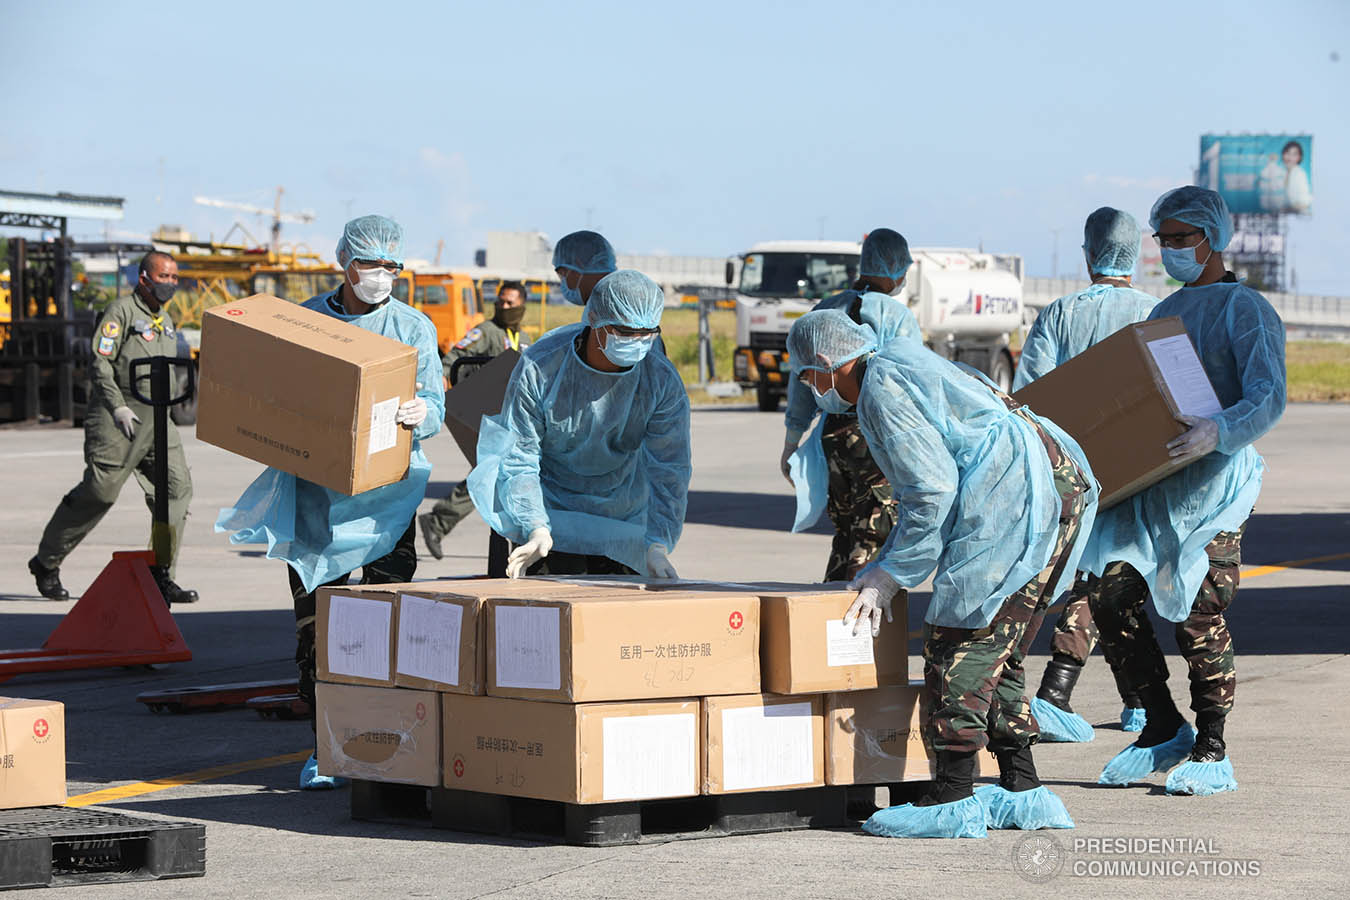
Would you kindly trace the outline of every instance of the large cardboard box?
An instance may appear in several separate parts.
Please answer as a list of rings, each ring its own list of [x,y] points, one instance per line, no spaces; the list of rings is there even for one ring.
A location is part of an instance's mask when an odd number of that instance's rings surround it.
[[[275,297],[260,294],[208,310],[203,316],[197,433],[202,440],[349,496],[403,479],[408,469],[413,432],[394,421],[398,406],[415,395],[417,356],[415,348]]]
[[[930,749],[922,737],[919,701],[923,685],[916,683],[884,687],[872,690],[830,694],[825,699],[826,780],[830,785],[881,784],[935,779],[935,763]],[[998,777],[997,765],[991,753],[977,753],[978,764],[977,777]]]
[[[908,682],[906,599],[898,598],[893,605],[894,623],[884,625],[875,639],[864,622],[855,636],[853,626],[844,624],[843,617],[858,594],[847,591],[761,595],[761,653],[764,691],[768,693],[793,694],[856,690]]]
[[[369,591],[355,587],[320,588],[316,597],[316,679],[324,682],[373,686],[394,686],[394,661],[397,644],[396,592]]]
[[[508,349],[447,391],[445,425],[472,466],[476,464],[476,448],[482,417],[486,415],[495,415],[500,412],[509,379],[521,355],[515,350]]]
[[[62,804],[67,800],[66,783],[64,704],[53,701],[0,697],[0,810]]]
[[[739,696],[707,697],[702,700],[703,726],[705,737],[703,794],[721,794],[765,790],[808,788],[824,784],[823,696],[786,697],[754,694]]]
[[[1180,318],[1171,317],[1129,325],[1018,391],[1013,397],[1041,416],[1051,419],[1080,444],[1102,489],[1098,508],[1106,509],[1179,470],[1184,466],[1169,457],[1165,444],[1187,429],[1175,419],[1177,415],[1213,416],[1222,409]]]
[[[759,691],[759,600],[755,595],[711,592],[647,594],[620,589],[607,596],[551,599],[487,599],[485,629],[487,694],[491,695],[576,703],[640,699],[653,699]]]
[[[452,788],[581,804],[697,795],[700,783],[699,701],[694,699],[588,704],[541,703],[517,699],[444,695],[444,786]]]
[[[395,783],[434,786],[440,783],[440,695],[431,691],[321,683],[316,686],[316,735],[318,766],[321,774]]]

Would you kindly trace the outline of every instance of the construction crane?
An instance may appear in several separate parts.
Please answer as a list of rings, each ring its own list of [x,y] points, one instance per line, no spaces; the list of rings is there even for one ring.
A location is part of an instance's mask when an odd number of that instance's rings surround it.
[[[282,212],[281,201],[285,188],[279,186],[276,190],[275,204],[271,210],[250,204],[203,196],[194,196],[194,202],[200,205],[243,211],[259,215],[268,215],[272,216],[271,241],[271,248],[274,253],[280,253],[280,235],[282,223],[308,224],[314,221],[316,217],[312,211]]]

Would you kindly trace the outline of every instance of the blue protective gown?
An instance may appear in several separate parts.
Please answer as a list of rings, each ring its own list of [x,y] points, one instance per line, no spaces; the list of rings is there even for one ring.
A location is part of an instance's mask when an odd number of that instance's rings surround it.
[[[335,290],[307,300],[303,306],[417,348],[417,380],[422,386],[418,393],[428,404],[427,418],[414,430],[409,470],[404,480],[351,496],[345,495],[270,467],[249,486],[233,507],[222,510],[216,522],[216,532],[231,532],[231,544],[267,543],[267,558],[283,559],[298,573],[308,592],[389,553],[406,530],[424,495],[432,466],[420,447],[420,441],[436,434],[442,427],[445,409],[443,372],[439,357],[435,327],[425,315],[393,297],[365,315],[353,316],[334,308]]]
[[[879,468],[887,476],[897,503],[898,520],[874,562],[902,587],[914,589],[936,568],[932,598],[924,620],[933,625],[974,629],[988,625],[1005,600],[1048,566],[1058,533],[1061,501],[1055,489],[1050,461],[1033,425],[1010,411],[985,380],[925,349],[895,341],[868,362],[857,409],[860,426]],[[1054,594],[1071,583],[1096,510],[1098,490],[1082,448],[1050,420],[1036,417],[1084,473],[1091,486],[1075,543]]]
[[[1037,317],[1024,342],[1013,384],[1013,391],[1018,390],[1041,377],[1127,325],[1144,320],[1159,301],[1156,297],[1129,287],[1119,287],[1107,284],[1095,284],[1082,291],[1059,298],[1043,309]]]
[[[922,335],[916,319],[908,307],[894,298],[878,292],[860,293],[849,289],[821,300],[813,309],[849,309],[855,300],[861,298],[858,319],[876,334],[878,349],[894,340],[901,339],[922,348]],[[797,501],[793,532],[800,532],[814,525],[826,508],[828,497],[828,468],[823,448],[822,431],[825,418],[822,414],[815,430],[790,458],[789,464]],[[790,378],[787,391],[786,429],[789,436],[799,438],[809,428],[819,411],[811,390],[796,378]]]
[[[1102,514],[1080,567],[1100,576],[1105,566],[1116,559],[1131,564],[1147,581],[1158,613],[1168,621],[1182,622],[1189,614],[1209,567],[1205,546],[1221,531],[1236,531],[1249,516],[1260,491],[1264,462],[1251,444],[1277,423],[1286,404],[1285,331],[1277,313],[1260,293],[1238,283],[1224,282],[1198,287],[1183,287],[1158,304],[1149,318],[1181,317],[1224,410],[1216,418],[1219,434],[1217,450]]]
[[[535,528],[548,527],[556,551],[608,557],[646,575],[646,549],[655,542],[673,551],[682,531],[691,471],[689,399],[677,370],[663,354],[652,352],[630,370],[611,374],[591,368],[579,356],[575,345],[585,326],[577,323],[551,331],[523,353],[509,382],[500,415],[484,418],[477,448],[477,463],[467,481],[476,508],[492,529],[515,543],[523,543]]]

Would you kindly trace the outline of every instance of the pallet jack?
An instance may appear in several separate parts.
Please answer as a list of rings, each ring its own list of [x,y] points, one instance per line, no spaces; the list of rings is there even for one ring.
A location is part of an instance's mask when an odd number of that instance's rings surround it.
[[[155,496],[150,550],[114,552],[113,558],[39,649],[0,651],[0,682],[20,674],[93,668],[130,667],[192,660],[192,653],[174,621],[161,588],[173,551],[173,535],[168,513],[167,432],[169,408],[190,398],[195,389],[195,378],[190,359],[153,357],[132,361],[132,395],[154,409],[154,473]],[[171,378],[177,366],[187,369],[186,387],[180,396],[172,395]],[[141,391],[142,382],[150,382],[149,397]]]

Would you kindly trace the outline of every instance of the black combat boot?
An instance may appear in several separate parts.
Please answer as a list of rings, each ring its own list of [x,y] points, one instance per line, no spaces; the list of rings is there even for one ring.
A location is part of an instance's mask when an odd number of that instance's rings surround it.
[[[423,539],[429,553],[434,559],[439,560],[443,558],[442,538],[446,535],[441,529],[438,521],[432,513],[418,515],[417,519]]]
[[[1173,739],[1186,720],[1176,707],[1167,684],[1163,683],[1143,686],[1137,690],[1146,712],[1147,721],[1134,745],[1142,748],[1153,747],[1167,742]]]
[[[1033,760],[1031,746],[1018,749],[1002,749],[994,751],[1000,771],[999,785],[1009,792],[1025,792],[1041,786]]]
[[[1083,667],[1070,657],[1062,654],[1055,654],[1047,665],[1039,688],[1036,695],[1040,699],[1067,713],[1074,714],[1070,704],[1070,698]]]
[[[932,787],[921,799],[914,801],[914,806],[925,807],[959,801],[973,796],[973,783],[976,766],[976,751],[962,752],[939,750],[936,754],[936,779]]]
[[[1122,673],[1113,669],[1113,674],[1121,700],[1124,706],[1131,709],[1138,709],[1144,706],[1143,702],[1138,693],[1129,683]]]
[[[1197,737],[1190,756],[1191,762],[1220,762],[1226,758],[1226,745],[1224,737],[1225,713],[1208,711],[1197,714],[1196,723]]]
[[[29,561],[28,566],[30,572],[35,578],[37,590],[42,597],[57,601],[70,600],[70,594],[61,583],[59,575],[59,568],[47,568],[41,564],[40,559],[36,556]]]
[[[169,577],[166,570],[158,567],[152,567],[152,573],[167,605],[196,603],[199,598],[198,591],[181,588]]]

